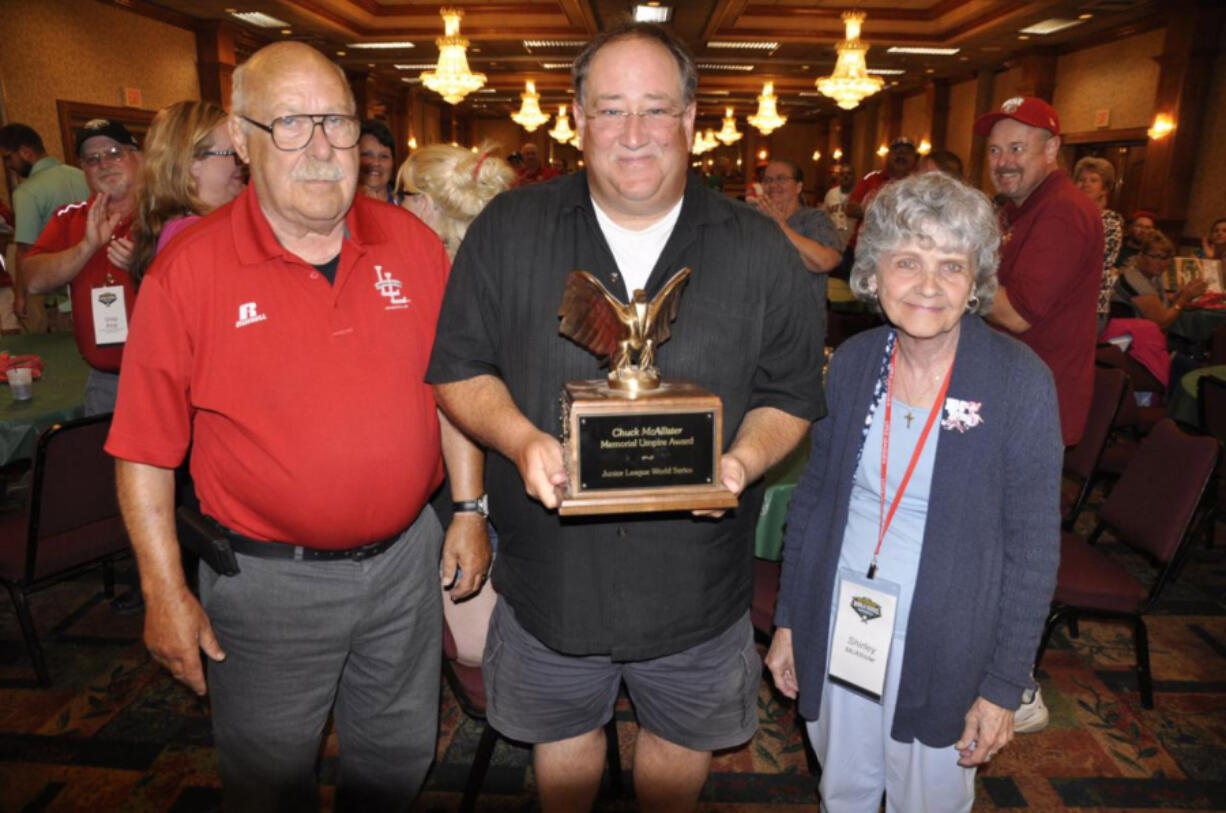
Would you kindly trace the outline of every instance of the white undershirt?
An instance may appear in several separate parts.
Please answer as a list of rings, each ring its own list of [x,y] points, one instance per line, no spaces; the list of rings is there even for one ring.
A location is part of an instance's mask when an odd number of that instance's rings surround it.
[[[627,293],[631,298],[635,289],[646,289],[648,279],[678,219],[682,206],[682,199],[658,221],[641,230],[628,229],[617,224],[603,211],[593,197],[592,201],[599,224],[623,278]]]

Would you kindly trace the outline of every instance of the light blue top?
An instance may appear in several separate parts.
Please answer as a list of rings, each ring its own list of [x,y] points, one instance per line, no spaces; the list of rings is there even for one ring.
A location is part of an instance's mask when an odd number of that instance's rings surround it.
[[[13,192],[12,198],[16,223],[14,240],[19,244],[33,245],[56,211],[64,205],[87,199],[91,195],[84,174],[80,169],[62,163],[52,156],[45,156],[33,165],[29,176]]]
[[[898,611],[894,632],[896,638],[904,637],[920,561],[936,450],[942,432],[938,415],[904,495],[889,527],[879,555],[877,577],[897,584],[900,589]],[[861,576],[867,574],[879,533],[882,440],[885,410],[883,403],[876,411],[865,440],[859,464],[856,469],[838,567],[846,567]],[[887,473],[886,514],[897,492],[929,414],[927,410],[907,406],[895,397],[891,417],[890,456]],[[906,414],[912,413],[911,427],[907,427]]]

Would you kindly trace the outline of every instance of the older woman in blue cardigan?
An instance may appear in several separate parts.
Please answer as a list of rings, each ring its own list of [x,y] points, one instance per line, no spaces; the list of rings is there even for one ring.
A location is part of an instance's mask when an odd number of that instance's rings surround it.
[[[985,195],[938,172],[891,183],[880,192],[866,212],[850,282],[858,296],[876,303],[890,324],[843,343],[831,362],[827,383],[828,415],[812,430],[813,453],[790,504],[774,638],[766,662],[783,694],[796,697],[822,768],[823,810],[877,812],[884,792],[891,811],[967,811],[973,803],[975,767],[989,760],[1013,738],[1013,713],[1031,682],[1031,665],[1054,586],[1059,557],[1059,485],[1063,452],[1055,390],[1049,370],[1029,348],[981,322],[996,287],[998,225]]]

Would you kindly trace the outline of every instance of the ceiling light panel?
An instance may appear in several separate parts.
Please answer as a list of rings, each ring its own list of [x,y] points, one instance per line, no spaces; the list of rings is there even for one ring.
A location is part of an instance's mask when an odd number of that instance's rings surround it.
[[[587,41],[579,40],[523,40],[523,46],[527,49],[560,48],[577,48],[585,45]]]
[[[542,62],[542,67],[547,70],[559,70],[564,69],[568,70],[573,67],[573,62]]]
[[[906,73],[906,71],[902,69],[872,68],[868,68],[866,73],[878,75],[901,75]]]
[[[416,47],[411,41],[388,41],[382,42],[347,43],[345,47],[353,49],[389,50],[392,49],[407,49]]]
[[[708,48],[721,49],[746,50],[759,50],[773,52],[779,48],[780,43],[773,41],[712,41],[707,43]]]
[[[738,71],[749,72],[754,70],[755,66],[751,64],[733,63],[724,63],[700,62],[695,64],[699,70],[722,71]]]
[[[957,48],[921,47],[897,46],[892,46],[887,49],[887,53],[904,54],[935,55],[953,55],[959,53],[961,49]]]
[[[398,70],[432,70],[436,67],[435,63],[399,63],[392,66]]]
[[[1054,33],[1082,24],[1083,20],[1054,17],[1039,22],[1020,30],[1020,33],[1035,35],[1046,35]]]
[[[249,24],[266,28],[282,28],[290,26],[290,23],[262,12],[229,12],[232,16]]]
[[[661,5],[648,3],[650,4],[637,4],[634,8],[634,18],[636,22],[660,23],[664,23],[670,20],[672,13],[671,7]]]

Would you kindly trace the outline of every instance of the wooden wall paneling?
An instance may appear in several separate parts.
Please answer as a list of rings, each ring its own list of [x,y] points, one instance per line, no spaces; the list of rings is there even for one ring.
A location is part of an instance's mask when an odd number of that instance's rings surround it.
[[[984,159],[986,152],[986,143],[983,137],[973,136],[970,160],[966,168],[968,182],[983,189],[991,194],[995,189],[987,175],[987,168]],[[979,71],[977,76],[974,120],[992,108],[995,79],[995,69],[986,68]]]
[[[947,129],[950,101],[950,85],[948,79],[932,79],[926,84],[925,91],[929,115],[929,139],[935,150],[947,148]]]
[[[1051,103],[1054,98],[1057,64],[1057,55],[1054,49],[1046,48],[1037,48],[1020,59],[1022,75],[1017,91],[1017,95],[1039,97]]]
[[[1159,81],[1153,108],[1155,114],[1164,113],[1171,116],[1176,125],[1175,130],[1159,140],[1150,140],[1147,146],[1139,196],[1142,207],[1158,213],[1159,227],[1168,234],[1180,235],[1186,218],[1213,63],[1226,9],[1216,0],[1178,0],[1169,4],[1169,18],[1160,65]]]
[[[230,106],[232,76],[236,63],[235,38],[237,27],[226,21],[202,21],[195,31],[197,50],[197,69],[199,77],[201,99],[217,103],[228,110]]]

